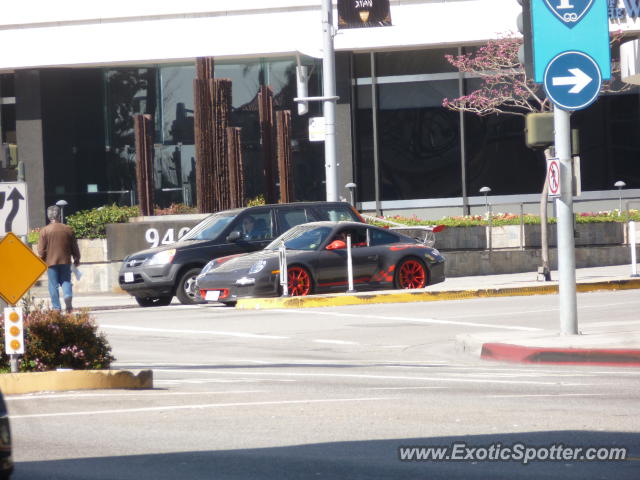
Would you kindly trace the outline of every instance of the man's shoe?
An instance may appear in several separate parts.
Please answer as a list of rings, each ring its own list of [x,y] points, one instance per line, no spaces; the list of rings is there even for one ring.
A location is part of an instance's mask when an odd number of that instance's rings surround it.
[[[66,313],[72,313],[73,309],[72,304],[72,297],[66,297],[64,300],[66,308]]]

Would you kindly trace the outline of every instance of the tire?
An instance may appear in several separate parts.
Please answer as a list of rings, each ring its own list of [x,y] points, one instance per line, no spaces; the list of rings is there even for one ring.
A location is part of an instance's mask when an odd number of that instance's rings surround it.
[[[394,279],[394,287],[397,289],[412,289],[423,288],[427,286],[429,282],[429,273],[423,262],[419,259],[415,257],[409,257],[403,259],[397,264]]]
[[[288,292],[290,296],[305,296],[311,294],[313,291],[313,282],[310,273],[306,268],[299,266],[294,266],[287,269],[288,283]]]
[[[176,296],[181,303],[187,305],[199,304],[204,302],[201,298],[199,293],[195,288],[195,283],[196,277],[202,269],[200,266],[196,268],[192,268],[186,271],[180,278],[176,287]]]
[[[140,297],[136,296],[135,298],[139,306],[143,307],[166,306],[170,304],[173,296],[148,297]]]

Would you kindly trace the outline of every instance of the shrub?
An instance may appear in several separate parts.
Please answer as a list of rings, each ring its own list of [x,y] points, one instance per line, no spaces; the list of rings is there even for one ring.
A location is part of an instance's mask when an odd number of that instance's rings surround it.
[[[109,206],[104,206],[96,209],[80,211],[66,218],[66,222],[74,231],[77,238],[93,239],[98,238],[105,238],[106,234],[106,225],[110,223],[125,223],[132,217],[139,216],[140,212],[138,206],[126,207],[128,206],[121,207],[114,204]]]
[[[20,371],[44,371],[65,368],[85,370],[92,369],[108,369],[115,359],[111,354],[111,348],[104,334],[97,332],[97,326],[87,311],[83,310],[73,314],[66,314],[56,311],[43,308],[42,304],[35,307],[24,315],[25,345],[25,354],[21,357]],[[1,344],[0,370],[9,371],[9,358],[4,352],[4,343]],[[4,320],[0,324],[0,335],[4,336]]]
[[[197,213],[198,209],[195,207],[191,207],[184,204],[178,203],[172,203],[169,207],[162,209],[156,206],[155,211],[154,210],[155,215],[167,215],[184,214],[188,214]]]
[[[247,200],[247,207],[264,205],[267,203],[263,194],[261,194],[253,198]]]

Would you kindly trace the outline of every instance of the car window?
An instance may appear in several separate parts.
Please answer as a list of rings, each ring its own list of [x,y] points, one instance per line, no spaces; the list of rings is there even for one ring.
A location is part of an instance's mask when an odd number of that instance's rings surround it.
[[[329,207],[321,206],[316,206],[314,209],[315,216],[317,217],[316,220],[321,221],[361,221],[351,209],[347,207],[343,207],[333,206]]]
[[[272,240],[274,236],[274,231],[272,217],[270,210],[264,210],[262,211],[255,211],[247,212],[239,216],[237,220],[233,225],[231,230],[233,231],[238,230],[241,234],[241,239],[249,241]]]
[[[319,247],[331,233],[332,228],[328,227],[320,227],[313,225],[300,225],[291,229],[283,234],[266,247],[266,249],[273,250],[277,250],[284,241],[286,249],[297,250],[317,250]]]
[[[292,208],[288,209],[278,209],[276,210],[278,218],[278,224],[281,232],[284,232],[297,225],[303,224],[312,221],[312,219],[308,218],[307,213],[305,208]]]
[[[371,228],[369,229],[370,243],[371,246],[391,244],[400,242],[400,238],[396,235],[390,232],[385,231]]]
[[[236,218],[236,214],[224,215],[215,214],[206,218],[198,224],[179,240],[179,242],[184,242],[198,240],[212,240],[218,237],[229,223]]]
[[[351,227],[342,229],[336,233],[329,243],[336,240],[341,240],[346,243],[348,234],[351,236],[351,244],[353,248],[355,248],[367,246],[367,233],[365,228],[355,228]]]

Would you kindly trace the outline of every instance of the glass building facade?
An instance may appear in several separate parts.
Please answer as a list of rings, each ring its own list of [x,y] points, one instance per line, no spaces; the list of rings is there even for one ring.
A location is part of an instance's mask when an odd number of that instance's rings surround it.
[[[343,163],[352,163],[353,179],[358,184],[357,201],[368,202],[376,199],[376,177],[380,201],[458,198],[477,195],[479,188],[487,184],[495,195],[535,194],[541,191],[545,170],[542,152],[528,149],[524,143],[524,118],[520,116],[461,114],[442,107],[443,99],[458,97],[477,88],[478,79],[463,79],[444,57],[462,51],[458,48],[407,51],[367,53],[339,53],[350,67],[338,69],[338,84],[350,89],[350,99],[340,99],[348,106],[348,124],[338,125],[338,136],[348,134],[353,158],[340,158]],[[196,67],[192,63],[134,67],[39,69],[45,201],[48,205],[65,198],[73,211],[114,203],[125,205],[136,202],[134,115],[144,113],[154,118],[154,176],[157,205],[163,207],[176,203],[195,204],[195,167],[193,82]],[[292,110],[292,144],[296,201],[325,199],[323,143],[308,141],[308,118],[321,115],[321,103],[310,103],[310,114],[299,117],[294,99],[296,95],[295,59],[262,58],[243,61],[215,61],[215,77],[232,79],[232,108],[230,125],[242,128],[243,157],[247,199],[264,193],[257,95],[260,85],[269,85],[273,90],[275,110]],[[579,129],[583,191],[612,190],[614,181],[623,180],[629,189],[640,189],[640,168],[638,130],[640,126],[640,96],[635,88],[622,94],[603,94],[590,108],[572,114],[572,127]],[[16,137],[16,100],[14,74],[1,74],[0,83],[1,180],[15,181],[20,146]],[[321,62],[307,59],[311,74],[309,96],[321,95]]]

